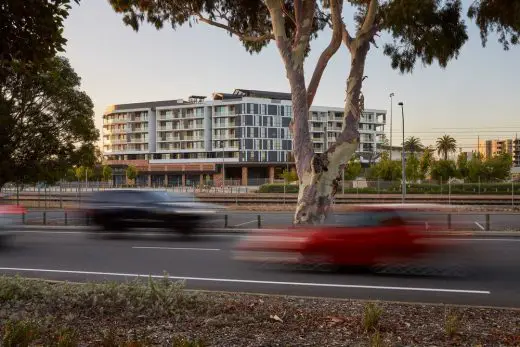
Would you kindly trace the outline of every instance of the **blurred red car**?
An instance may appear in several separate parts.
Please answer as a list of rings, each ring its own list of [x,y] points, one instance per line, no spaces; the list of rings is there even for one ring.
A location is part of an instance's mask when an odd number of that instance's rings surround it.
[[[314,265],[328,265],[374,267],[383,264],[387,265],[407,263],[427,254],[438,253],[446,248],[446,235],[441,233],[432,233],[431,228],[437,229],[434,220],[427,222],[420,215],[426,209],[419,206],[401,205],[381,205],[377,206],[362,206],[355,208],[353,212],[341,216],[343,220],[332,224],[315,226],[302,226],[254,232],[246,237],[237,244],[234,254],[235,259],[245,261],[272,263]]]

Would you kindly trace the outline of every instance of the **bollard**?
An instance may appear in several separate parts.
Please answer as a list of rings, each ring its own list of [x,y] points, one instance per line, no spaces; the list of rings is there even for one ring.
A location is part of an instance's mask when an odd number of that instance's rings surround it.
[[[46,211],[44,211],[43,214],[43,225],[46,225]]]
[[[450,214],[448,214],[448,230],[451,230],[452,226],[452,215]]]
[[[227,213],[224,217],[224,228],[228,228],[228,216]]]
[[[261,215],[258,215],[257,218],[257,225],[260,230],[261,227]]]
[[[490,231],[490,214],[486,214],[486,231]]]

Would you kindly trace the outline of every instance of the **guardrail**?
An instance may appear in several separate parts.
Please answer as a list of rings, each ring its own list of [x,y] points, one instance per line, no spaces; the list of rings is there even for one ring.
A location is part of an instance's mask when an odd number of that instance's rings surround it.
[[[462,230],[467,231],[473,230],[482,231],[499,231],[503,230],[514,231],[520,231],[520,213],[506,212],[486,212],[482,213],[476,212],[425,212],[423,216],[428,216],[422,222],[419,220],[415,222],[424,223],[427,227],[428,221],[434,222],[439,231],[445,230],[450,231]],[[32,210],[20,216],[22,225],[72,226],[90,226],[93,224],[88,214],[80,210]],[[260,229],[264,227],[290,225],[292,217],[290,211],[287,214],[285,222],[277,222],[273,223],[268,212],[264,214],[252,213],[246,213],[244,218],[244,213],[234,214],[220,214],[218,218],[212,219],[210,223],[212,228],[239,229],[251,229],[256,228]],[[342,218],[348,216],[348,212],[335,214]],[[217,219],[221,222],[215,222]]]
[[[50,193],[43,195],[36,193],[25,193],[19,196],[13,195],[5,197],[2,201],[11,204],[18,204],[29,207],[50,208],[81,207],[89,196],[86,193],[78,194],[70,192],[62,192],[61,194],[57,193]],[[433,204],[456,205],[510,206],[520,208],[520,196],[511,197],[499,196],[465,196],[413,195],[411,194],[406,197],[406,203],[424,203]],[[204,202],[228,205],[276,204],[296,204],[297,200],[297,194],[255,194],[237,193],[223,194],[195,193],[194,198]],[[338,205],[359,204],[401,203],[401,196],[389,194],[383,195],[368,194],[360,195],[353,194],[349,195],[337,195],[333,203]]]

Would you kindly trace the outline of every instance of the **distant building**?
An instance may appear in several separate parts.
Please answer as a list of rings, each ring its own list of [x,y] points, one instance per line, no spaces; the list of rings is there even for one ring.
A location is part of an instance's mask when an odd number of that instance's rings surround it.
[[[141,185],[198,185],[210,180],[216,185],[222,184],[223,177],[234,182],[240,181],[242,185],[257,185],[274,181],[275,170],[279,171],[294,163],[292,152],[292,135],[288,128],[292,118],[291,94],[253,90],[237,89],[232,93],[213,93],[213,100],[208,100],[203,96],[192,96],[187,100],[182,99],[115,105],[109,107],[103,117],[103,154],[107,162],[113,169],[115,184],[122,184],[126,182],[125,169],[128,165],[135,165],[139,172],[137,183]],[[322,153],[333,144],[341,132],[344,112],[342,107],[329,107],[311,106],[308,119],[310,135],[315,153]],[[378,153],[383,140],[386,115],[386,110],[365,109],[359,122],[360,143],[357,151],[361,162],[366,163]]]
[[[513,166],[517,167],[520,166],[520,139],[498,139],[496,140],[484,140],[479,142],[478,147],[478,151],[483,157],[487,159],[500,154],[507,153],[511,154],[513,161]]]

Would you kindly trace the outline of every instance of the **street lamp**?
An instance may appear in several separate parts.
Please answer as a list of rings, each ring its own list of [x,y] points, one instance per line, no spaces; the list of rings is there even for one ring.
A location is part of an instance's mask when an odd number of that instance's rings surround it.
[[[398,105],[401,106],[402,114],[402,203],[406,202],[405,201],[406,191],[406,181],[405,162],[405,150],[404,145],[405,141],[404,132],[404,103],[399,101]]]
[[[221,141],[222,151],[222,177],[223,185],[222,183],[223,189],[224,191],[225,187],[225,161],[224,156],[225,140],[223,140]]]
[[[391,105],[390,125],[390,162],[392,159],[392,128],[393,110],[393,98],[395,95],[396,94],[392,93],[388,96],[390,97]]]

